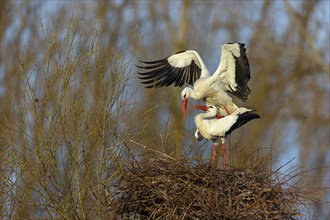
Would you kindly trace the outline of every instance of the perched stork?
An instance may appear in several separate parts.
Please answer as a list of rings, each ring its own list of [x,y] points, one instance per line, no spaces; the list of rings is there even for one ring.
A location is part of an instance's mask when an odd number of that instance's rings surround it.
[[[205,100],[207,105],[212,105],[217,106],[218,114],[224,116],[231,114],[239,108],[233,102],[228,93],[232,94],[246,102],[248,96],[251,92],[247,84],[250,78],[250,71],[249,64],[246,52],[245,44],[241,43],[227,43],[222,46],[220,63],[214,74],[210,76],[210,73],[198,52],[191,50],[182,51],[168,57],[159,60],[146,62],[147,61],[140,61],[143,65],[137,67],[143,71],[138,72],[143,84],[146,84],[146,88],[160,87],[173,85],[181,87],[186,84],[189,85],[181,91],[181,97],[183,101],[183,118],[185,118],[187,109],[188,99],[192,98],[196,100]]]
[[[217,108],[211,104],[207,106],[194,106],[194,108],[200,109],[208,112],[205,113],[201,113],[195,116],[194,120],[196,125],[197,129],[195,133],[195,137],[200,140],[201,136],[209,140],[213,141],[212,149],[213,147],[212,160],[212,165],[214,165],[216,154],[216,149],[219,144],[218,141],[220,138],[222,143],[223,157],[223,165],[226,170],[226,157],[225,140],[226,136],[230,134],[234,130],[242,126],[251,120],[261,117],[257,114],[253,113],[254,110],[241,107],[239,108],[231,114],[220,119],[217,119],[216,114],[217,116]]]

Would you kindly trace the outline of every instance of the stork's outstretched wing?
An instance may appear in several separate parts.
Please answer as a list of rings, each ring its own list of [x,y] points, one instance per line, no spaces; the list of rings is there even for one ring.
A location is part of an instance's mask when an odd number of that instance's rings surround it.
[[[139,77],[142,81],[142,83],[147,85],[146,88],[169,86],[172,85],[181,87],[185,84],[189,84],[193,85],[194,82],[201,77],[209,76],[209,72],[205,65],[203,61],[197,52],[192,50],[188,50],[186,51],[182,51],[163,59],[148,62],[144,61],[139,61],[144,65],[136,66],[143,71],[138,71]]]
[[[247,85],[247,84],[250,79],[251,75],[250,70],[249,63],[246,52],[245,44],[241,43],[227,43],[222,46],[222,51],[220,64],[215,73],[212,77],[214,77],[214,80],[220,83],[224,86],[226,90],[242,100],[242,101],[246,101],[251,91]]]

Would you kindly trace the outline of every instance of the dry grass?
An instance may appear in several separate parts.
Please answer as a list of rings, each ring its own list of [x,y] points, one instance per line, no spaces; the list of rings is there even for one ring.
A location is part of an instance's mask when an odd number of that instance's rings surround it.
[[[122,169],[121,173],[121,177],[118,181],[115,190],[108,196],[108,205],[110,210],[112,210],[119,219],[133,218],[144,219],[296,219],[301,215],[299,208],[303,194],[295,188],[288,186],[287,178],[282,178],[279,171],[273,172],[268,170],[264,170],[258,166],[253,168],[231,169],[227,170],[213,169],[209,166],[197,161],[178,160],[174,160],[167,157],[162,157],[158,154],[157,159],[147,158],[141,162],[133,160],[131,164]]]

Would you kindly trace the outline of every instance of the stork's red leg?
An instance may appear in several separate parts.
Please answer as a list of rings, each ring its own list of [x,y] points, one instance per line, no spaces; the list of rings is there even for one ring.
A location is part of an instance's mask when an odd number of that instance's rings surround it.
[[[224,142],[222,142],[222,148],[223,152],[222,150],[223,158],[223,168],[226,169],[226,150]]]
[[[212,145],[212,167],[215,167],[215,161],[217,153],[216,152],[216,145],[214,142]]]

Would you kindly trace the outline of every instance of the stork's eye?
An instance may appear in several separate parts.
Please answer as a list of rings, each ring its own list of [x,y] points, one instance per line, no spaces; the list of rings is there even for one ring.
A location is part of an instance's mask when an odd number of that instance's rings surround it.
[[[185,93],[183,97],[186,98],[186,94]]]
[[[209,106],[209,108],[213,108],[213,106]]]

